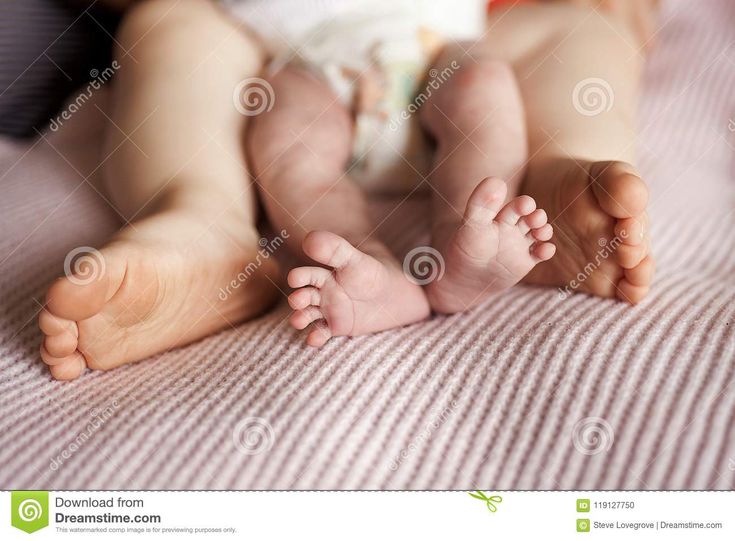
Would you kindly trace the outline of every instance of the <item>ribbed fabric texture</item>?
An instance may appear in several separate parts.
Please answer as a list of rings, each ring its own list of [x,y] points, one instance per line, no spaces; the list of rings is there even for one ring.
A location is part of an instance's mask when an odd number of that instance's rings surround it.
[[[735,127],[731,124],[735,114],[735,5],[728,0],[678,1],[664,3],[657,46],[649,63],[641,107],[640,167],[651,188],[651,222],[658,273],[649,298],[637,307],[577,294],[562,300],[555,290],[520,286],[468,313],[355,339],[334,339],[318,352],[303,346],[303,336],[287,327],[285,305],[266,316],[170,353],[107,373],[91,373],[72,383],[53,382],[37,354],[40,338],[34,318],[48,282],[60,272],[65,253],[79,245],[99,245],[116,226],[112,211],[55,150],[61,152],[84,175],[96,167],[102,115],[90,106],[50,140],[24,145],[0,144],[0,231],[0,487],[61,489],[310,488],[684,489],[735,489]],[[413,199],[394,210],[395,203],[374,205],[376,216],[387,217],[380,230],[401,254],[427,241],[428,216],[425,201]],[[260,418],[260,436],[243,445],[242,427],[253,417]],[[578,428],[590,417],[600,418],[601,440]]]

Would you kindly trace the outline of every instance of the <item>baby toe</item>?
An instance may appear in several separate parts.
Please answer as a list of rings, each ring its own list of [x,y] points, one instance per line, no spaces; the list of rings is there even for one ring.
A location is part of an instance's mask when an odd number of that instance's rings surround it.
[[[322,347],[332,336],[330,329],[325,322],[319,322],[314,324],[313,329],[307,337],[307,345],[314,347]]]
[[[547,223],[537,228],[530,231],[529,235],[533,240],[542,241],[546,241],[550,240],[553,236],[553,225]]]
[[[313,322],[324,318],[321,312],[317,307],[309,306],[303,309],[295,311],[290,317],[290,322],[293,327],[299,330],[305,329],[310,324]]]
[[[532,245],[530,251],[533,256],[539,261],[546,261],[552,258],[556,251],[556,247],[554,244],[546,242],[539,242]]]
[[[78,337],[78,328],[75,321],[61,318],[53,314],[44,308],[39,315],[38,323],[39,327],[44,334],[50,336],[55,336],[64,333],[70,333]]]
[[[56,364],[49,367],[52,376],[57,380],[66,381],[75,379],[82,375],[86,367],[86,364],[84,358],[80,353],[66,358],[62,363]]]
[[[521,217],[531,214],[536,208],[536,203],[534,199],[527,195],[523,195],[513,199],[501,209],[496,218],[497,221],[505,223],[509,225],[515,225]]]
[[[321,299],[320,294],[318,289],[313,287],[305,287],[292,293],[288,298],[289,305],[295,310],[300,310],[305,308],[310,305],[319,306]]]
[[[331,271],[321,267],[310,267],[299,267],[291,270],[287,277],[287,282],[290,287],[294,288],[298,288],[306,286],[314,286],[319,288],[324,286],[324,285],[331,275]]]
[[[631,269],[625,269],[625,278],[631,285],[640,287],[649,286],[652,281],[655,269],[655,264],[652,256],[648,255],[636,266]]]
[[[519,225],[525,223],[529,229],[537,229],[547,224],[548,219],[545,210],[541,209],[537,209],[532,212],[523,218],[519,221]]]
[[[618,220],[615,226],[615,236],[621,240],[624,244],[634,246],[639,245],[644,242],[647,220],[646,215],[645,214],[639,217],[626,218]]]
[[[623,278],[618,283],[616,290],[616,295],[619,299],[632,304],[637,304],[647,295],[650,289],[649,286],[637,286],[630,283],[627,278]]]
[[[77,339],[76,335],[67,332],[65,333],[53,336],[45,336],[43,343],[43,345],[47,353],[56,358],[62,358],[71,355],[77,348],[78,339]]]
[[[615,249],[614,256],[615,260],[619,265],[625,269],[632,269],[641,263],[648,253],[648,246],[646,242],[644,244],[633,246],[622,244]]]
[[[590,165],[590,175],[594,193],[602,209],[608,214],[616,218],[625,218],[641,215],[645,210],[648,200],[648,188],[632,166],[624,162],[596,162]]]

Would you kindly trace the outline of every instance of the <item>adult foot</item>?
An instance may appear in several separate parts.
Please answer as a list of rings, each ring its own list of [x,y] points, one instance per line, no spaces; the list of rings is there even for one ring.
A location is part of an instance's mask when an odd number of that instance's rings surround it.
[[[632,304],[640,302],[649,291],[654,271],[654,261],[650,253],[646,207],[648,200],[648,187],[630,164],[618,161],[589,161],[562,158],[531,164],[523,189],[545,208],[556,233],[557,254],[553,259],[538,266],[523,280],[528,283],[558,286],[563,296],[579,291],[607,298],[616,297]]]
[[[240,216],[225,213],[209,224],[199,213],[171,210],[158,213],[125,228],[108,244],[100,250],[81,254],[76,270],[57,280],[48,290],[45,308],[39,316],[39,325],[44,335],[40,354],[56,379],[67,380],[80,376],[86,368],[107,370],[188,343],[253,316],[264,310],[275,297],[276,264],[272,259],[258,256],[257,233],[245,234]]]
[[[288,274],[288,285],[298,289],[289,296],[289,303],[294,311],[290,319],[291,325],[300,330],[315,323],[307,338],[307,344],[317,347],[324,345],[331,336],[356,336],[412,323],[426,318],[430,312],[429,304],[421,287],[409,281],[398,262],[382,246],[372,250],[372,256],[354,247],[344,238],[326,231],[315,231],[306,236],[303,242],[304,253],[316,262],[329,267],[297,267]]]
[[[455,229],[446,246],[440,250],[445,266],[444,275],[428,284],[426,290],[432,309],[444,313],[452,313],[465,310],[481,302],[490,295],[508,288],[520,281],[536,264],[549,259],[554,255],[555,246],[548,242],[554,233],[547,221],[546,213],[541,209],[536,209],[535,201],[530,196],[519,196],[503,205],[507,192],[506,184],[498,178],[487,178],[476,187],[468,200],[463,220],[460,224],[447,226]]]

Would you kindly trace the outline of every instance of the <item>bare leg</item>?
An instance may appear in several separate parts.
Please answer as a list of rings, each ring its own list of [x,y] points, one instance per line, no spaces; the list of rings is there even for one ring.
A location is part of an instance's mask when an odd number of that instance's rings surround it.
[[[287,229],[290,249],[334,270],[317,267],[300,267],[291,271],[288,278],[290,287],[300,288],[288,298],[294,312],[291,321],[296,328],[303,329],[313,322],[317,322],[308,337],[308,344],[321,346],[332,336],[364,334],[418,321],[429,314],[429,306],[422,289],[408,280],[402,271],[402,266],[374,234],[374,228],[368,217],[363,194],[344,171],[351,153],[352,121],[349,114],[324,83],[295,68],[287,67],[271,79],[276,98],[274,107],[270,112],[256,116],[249,134],[249,149],[267,212],[275,227]]]
[[[422,121],[437,142],[436,167],[431,179],[433,189],[432,242],[445,259],[446,273],[442,279],[431,282],[426,288],[432,307],[439,312],[455,312],[469,308],[491,295],[514,285],[538,263],[552,257],[555,248],[548,241],[553,234],[543,210],[537,209],[534,200],[527,196],[514,198],[503,207],[506,194],[514,197],[525,169],[527,155],[524,117],[520,94],[511,67],[498,61],[479,58],[461,64],[460,49],[452,47],[445,51],[435,70],[440,74],[449,67],[453,70],[450,78],[435,91],[422,110]]]
[[[491,12],[487,43],[472,50],[470,54],[497,58],[511,63],[517,75],[526,110],[530,158],[528,170],[522,191],[532,196],[548,213],[556,233],[557,256],[536,268],[527,277],[527,282],[559,286],[565,294],[577,290],[605,297],[617,297],[632,303],[640,301],[648,291],[653,273],[653,260],[649,253],[646,210],[648,189],[634,168],[636,97],[639,85],[643,46],[624,20],[606,16],[603,12],[560,3],[544,4],[534,3]]]
[[[117,51],[118,69],[108,135],[105,170],[108,195],[130,222],[96,254],[98,274],[91,281],[74,275],[59,279],[48,291],[46,308],[38,322],[46,336],[40,353],[56,379],[73,379],[87,367],[106,370],[187,343],[261,312],[276,296],[269,277],[277,272],[272,262],[268,261],[246,281],[223,296],[221,292],[256,255],[255,204],[246,169],[242,144],[244,118],[233,105],[232,93],[240,80],[259,71],[262,56],[248,39],[205,0],[152,0],[133,7],[125,19],[117,39],[129,53]]]

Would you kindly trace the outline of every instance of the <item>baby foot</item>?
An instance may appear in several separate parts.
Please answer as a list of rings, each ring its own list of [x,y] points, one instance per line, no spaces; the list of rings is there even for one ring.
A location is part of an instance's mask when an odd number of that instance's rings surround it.
[[[603,297],[616,297],[632,304],[640,302],[649,291],[654,271],[654,262],[650,252],[646,208],[648,197],[647,187],[631,165],[620,161],[594,162],[566,158],[531,165],[523,191],[532,195],[548,211],[556,232],[557,255],[554,259],[535,268],[524,280],[530,283],[557,286],[563,296],[578,290]]]
[[[446,266],[444,276],[427,285],[427,294],[433,309],[439,312],[452,313],[465,310],[481,302],[490,295],[508,288],[520,281],[537,263],[551,259],[555,252],[555,245],[549,242],[553,234],[552,226],[547,223],[546,213],[541,209],[536,209],[535,201],[530,196],[520,196],[503,205],[507,190],[506,184],[498,178],[487,178],[476,187],[468,200],[463,220],[441,252]]]
[[[431,311],[422,288],[408,280],[401,267],[383,246],[374,246],[375,257],[357,249],[342,237],[326,231],[315,231],[307,235],[303,242],[303,252],[314,261],[332,268],[314,267],[297,267],[288,274],[288,285],[298,289],[289,296],[288,301],[294,312],[290,319],[291,325],[300,330],[315,323],[307,338],[307,344],[319,348],[333,336],[356,336],[412,323],[426,318]]]
[[[97,252],[87,253],[89,267],[80,269],[84,275],[74,274],[58,279],[49,289],[45,308],[39,316],[39,325],[44,335],[40,354],[54,378],[61,380],[76,379],[88,368],[106,370],[191,342],[220,329],[234,324],[265,309],[275,297],[275,288],[267,277],[276,274],[275,262],[268,260],[243,283],[222,298],[221,292],[255,257],[257,246],[256,235],[249,242],[242,238],[242,226],[239,217],[228,224],[225,212],[218,223],[203,235],[200,228],[192,227],[198,217],[162,212],[125,228],[114,241]]]

